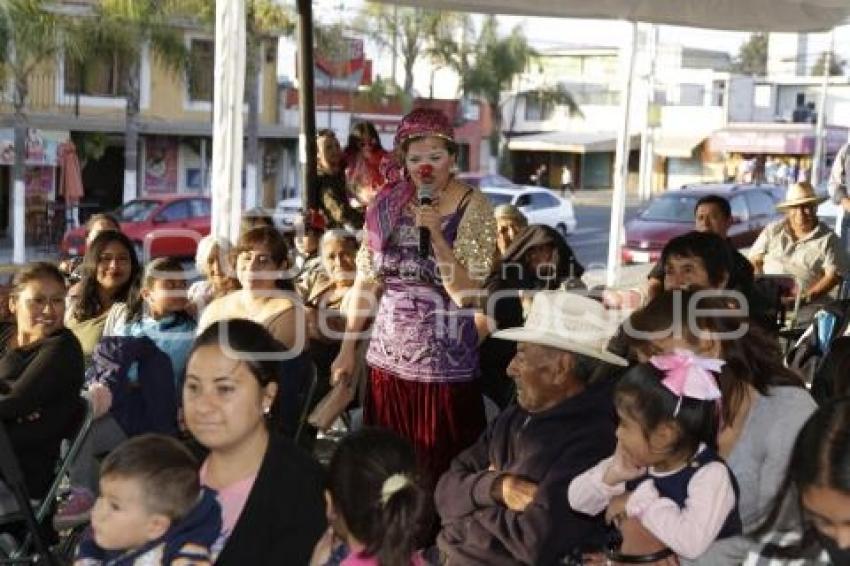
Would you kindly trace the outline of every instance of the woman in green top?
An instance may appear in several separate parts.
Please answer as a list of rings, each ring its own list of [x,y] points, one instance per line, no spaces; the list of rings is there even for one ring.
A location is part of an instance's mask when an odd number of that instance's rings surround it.
[[[69,293],[69,306],[67,313],[66,325],[75,335],[81,344],[87,365],[94,349],[101,337],[108,313],[114,303],[127,301],[128,292],[140,274],[140,266],[132,243],[128,237],[121,232],[106,231],[99,234],[90,244],[83,260],[82,269],[83,275],[81,281],[72,287]]]

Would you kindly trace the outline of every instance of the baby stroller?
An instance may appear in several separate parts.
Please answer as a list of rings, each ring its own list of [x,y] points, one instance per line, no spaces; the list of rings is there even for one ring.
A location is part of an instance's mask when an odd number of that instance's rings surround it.
[[[33,501],[29,495],[21,468],[4,424],[0,421],[0,472],[6,485],[13,494],[18,510],[0,516],[0,536],[3,544],[0,544],[0,566],[34,564],[54,566],[66,563],[62,558],[74,550],[61,545],[54,550],[49,547],[49,536],[44,527],[54,510],[58,493],[69,467],[79,450],[91,426],[93,416],[91,406],[85,398],[78,398],[79,409],[76,414],[72,435],[67,438],[70,444],[67,450],[59,459],[55,476],[43,498],[39,501]],[[21,533],[20,542],[8,534],[11,528],[15,528],[14,532]]]

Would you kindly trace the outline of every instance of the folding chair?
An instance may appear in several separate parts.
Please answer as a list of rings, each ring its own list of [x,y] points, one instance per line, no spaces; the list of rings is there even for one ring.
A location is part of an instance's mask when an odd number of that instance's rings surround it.
[[[15,498],[18,509],[15,513],[0,516],[0,527],[23,522],[28,530],[22,543],[6,557],[0,556],[0,566],[23,564],[45,563],[51,565],[60,564],[57,556],[48,549],[45,535],[42,526],[55,506],[57,495],[70,466],[76,457],[90,430],[93,419],[93,411],[91,405],[85,397],[79,397],[79,413],[76,418],[80,423],[75,434],[68,438],[70,444],[65,454],[59,459],[54,479],[43,498],[34,507],[29,496],[18,461],[4,425],[0,422],[0,470]],[[32,546],[34,553],[30,552]]]

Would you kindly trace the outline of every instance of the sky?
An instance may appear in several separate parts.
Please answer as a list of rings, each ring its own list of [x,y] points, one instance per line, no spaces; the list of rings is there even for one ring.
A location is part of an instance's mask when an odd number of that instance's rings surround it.
[[[624,22],[600,20],[587,20],[560,18],[545,18],[498,15],[501,31],[508,34],[512,28],[518,25],[522,27],[531,45],[539,50],[580,45],[587,46],[618,46],[623,44],[628,24]],[[678,44],[688,47],[725,51],[734,57],[743,43],[751,36],[745,32],[732,32],[673,26],[660,26],[659,31],[660,46]],[[365,4],[364,0],[313,0],[314,18],[318,21],[328,23],[353,20]],[[366,47],[367,56],[373,59],[375,72],[383,77],[391,74],[390,53],[380,50],[376,44],[367,40]],[[836,28],[835,41],[836,52],[845,60],[850,60],[850,25]],[[822,51],[826,49],[829,37],[825,34],[812,34],[809,39],[811,58],[815,58]],[[421,93],[428,88],[419,83],[416,87]],[[293,0],[279,0],[293,5]],[[482,18],[476,15],[477,22]]]

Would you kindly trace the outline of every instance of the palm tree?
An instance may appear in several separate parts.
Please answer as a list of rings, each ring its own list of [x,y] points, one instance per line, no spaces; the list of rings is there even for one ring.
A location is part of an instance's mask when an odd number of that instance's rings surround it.
[[[422,55],[427,55],[436,38],[449,35],[452,29],[458,29],[467,16],[456,13],[409,7],[398,7],[375,3],[367,4],[364,12],[355,23],[353,29],[376,41],[383,48],[392,52],[400,57],[404,71],[404,79],[403,92],[409,96],[413,94],[413,70],[416,62]]]
[[[74,45],[66,44],[67,36],[59,32],[66,22],[61,16],[47,9],[47,3],[42,0],[5,0],[0,6],[0,76],[10,76],[14,84],[13,97],[14,129],[14,155],[13,178],[14,188],[11,195],[12,224],[15,244],[13,258],[15,263],[25,262],[24,231],[24,197],[25,146],[28,127],[26,111],[29,88],[29,79],[38,66],[50,61],[65,47],[73,51]]]
[[[515,78],[525,71],[531,61],[537,57],[537,53],[528,43],[521,28],[516,26],[508,36],[500,37],[498,33],[498,24],[495,16],[488,16],[484,21],[477,38],[459,43],[452,38],[444,38],[430,50],[430,55],[437,61],[454,69],[460,77],[460,89],[466,96],[475,95],[482,97],[490,107],[493,123],[493,127],[490,137],[490,145],[491,155],[497,155],[503,164],[504,148],[501,133],[501,124],[502,120],[501,103],[502,93],[509,89]],[[570,105],[575,105],[574,101],[569,97]]]
[[[81,57],[71,61],[81,65],[90,57],[114,57],[122,65],[126,65],[123,89],[126,99],[125,152],[123,201],[127,202],[137,196],[141,66],[142,51],[147,47],[154,59],[175,74],[187,69],[189,62],[189,53],[179,24],[194,21],[199,9],[198,1],[182,0],[101,0],[94,7],[93,17],[84,18],[74,32],[87,39],[86,48],[80,53]]]

